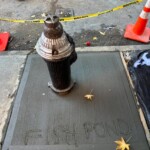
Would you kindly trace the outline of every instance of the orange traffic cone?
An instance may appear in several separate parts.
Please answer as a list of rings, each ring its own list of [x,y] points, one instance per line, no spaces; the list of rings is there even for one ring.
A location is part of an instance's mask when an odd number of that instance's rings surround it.
[[[142,42],[147,43],[150,41],[150,28],[148,28],[146,27],[148,20],[148,14],[150,11],[150,0],[148,0],[139,17],[138,18],[136,23],[135,24],[131,24],[127,25],[126,30],[124,36],[126,38]]]
[[[8,32],[2,32],[4,33],[0,33],[0,52],[5,50],[7,46],[7,45],[10,35]]]

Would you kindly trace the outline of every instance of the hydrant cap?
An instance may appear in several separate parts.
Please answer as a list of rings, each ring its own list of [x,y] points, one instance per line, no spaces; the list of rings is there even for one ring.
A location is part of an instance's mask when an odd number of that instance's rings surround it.
[[[55,16],[48,15],[45,19],[44,24],[45,22],[44,31],[44,35],[48,38],[52,39],[56,39],[61,37],[63,33],[63,28],[60,22],[59,21],[59,17]]]
[[[48,24],[53,27],[55,24],[59,22],[59,17],[55,16],[48,15],[48,17],[47,15],[44,21],[47,25]]]

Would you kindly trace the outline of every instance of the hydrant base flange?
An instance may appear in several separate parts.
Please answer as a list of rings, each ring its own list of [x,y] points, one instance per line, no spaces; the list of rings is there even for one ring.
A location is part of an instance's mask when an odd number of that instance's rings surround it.
[[[51,82],[50,80],[48,83],[48,87],[50,87],[54,92],[59,93],[63,93],[61,94],[69,92],[73,87],[75,85],[75,81],[71,81],[70,86],[65,89],[60,90],[60,89],[55,88]]]

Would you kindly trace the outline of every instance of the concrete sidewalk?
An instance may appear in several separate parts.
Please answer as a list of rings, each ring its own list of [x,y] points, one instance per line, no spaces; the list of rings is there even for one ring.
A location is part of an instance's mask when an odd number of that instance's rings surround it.
[[[13,104],[16,94],[18,87],[22,74],[22,72],[24,68],[26,58],[29,51],[21,51],[23,52],[16,51],[18,52],[12,51],[14,52],[4,52],[0,53],[0,88],[1,86],[0,95],[0,145],[2,145],[3,141],[6,131],[9,120],[10,117]]]
[[[0,53],[0,72],[1,74],[0,87],[2,87],[0,91],[0,142],[2,146],[4,138],[5,137],[6,131],[8,124],[11,112],[13,107],[13,103],[15,98],[17,89],[22,75],[22,72],[24,69],[25,64],[27,56],[30,52],[31,51],[24,51],[20,52],[18,51],[16,52],[12,51],[14,52],[8,52]],[[76,47],[77,51],[85,51],[83,52],[90,51],[117,51],[138,50],[142,50],[149,49],[149,46],[147,45],[137,45],[135,46],[123,46],[117,47],[113,46],[107,47],[93,47],[77,48]]]

